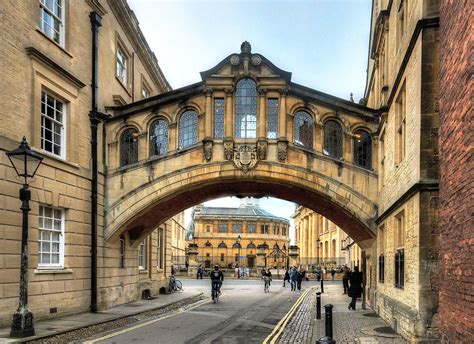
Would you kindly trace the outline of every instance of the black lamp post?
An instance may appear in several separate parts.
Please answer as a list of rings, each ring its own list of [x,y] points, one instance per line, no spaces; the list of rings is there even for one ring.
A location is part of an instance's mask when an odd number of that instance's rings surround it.
[[[23,186],[20,190],[21,209],[23,213],[22,228],[21,263],[20,278],[20,292],[19,307],[13,316],[10,335],[12,337],[24,337],[33,336],[35,333],[33,322],[33,313],[27,308],[28,300],[28,223],[29,201],[31,197],[31,193],[29,189],[28,178],[33,178],[43,158],[41,155],[31,150],[27,142],[25,136],[17,149],[6,153],[18,176],[24,178]]]
[[[317,264],[319,265],[320,260],[319,256],[320,250],[320,242],[321,242],[319,238],[316,240],[317,248]]]
[[[238,253],[239,257],[238,261],[239,265],[239,270],[241,266],[241,258],[240,260],[241,254],[241,235],[239,234],[236,241],[238,244]]]

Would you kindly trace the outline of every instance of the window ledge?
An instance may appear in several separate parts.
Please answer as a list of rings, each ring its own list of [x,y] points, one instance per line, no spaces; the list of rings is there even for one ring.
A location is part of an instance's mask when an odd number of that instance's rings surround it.
[[[145,274],[149,272],[148,271],[147,269],[139,269],[139,273],[141,274]]]
[[[64,268],[58,268],[50,267],[52,268],[43,267],[39,267],[33,271],[36,274],[72,274],[73,272],[73,270],[72,269]]]
[[[74,57],[72,54],[59,44],[44,33],[41,29],[37,27],[36,30],[39,34],[48,40],[52,43],[67,55],[71,58],[75,58]]]
[[[131,89],[126,85],[124,85],[124,84],[120,78],[116,75],[115,74],[115,78],[117,81],[122,87],[126,92],[127,93],[130,98],[131,96]]]
[[[39,153],[46,157],[50,158],[56,161],[78,169],[81,167],[77,164],[67,160],[65,158],[61,157],[49,152],[42,149],[38,149],[40,150],[35,150]]]

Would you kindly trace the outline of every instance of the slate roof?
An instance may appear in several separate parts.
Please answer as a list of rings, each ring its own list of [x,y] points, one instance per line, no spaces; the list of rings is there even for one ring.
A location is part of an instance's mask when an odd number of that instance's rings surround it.
[[[241,218],[263,218],[281,221],[289,222],[288,219],[276,216],[261,208],[256,206],[243,206],[237,208],[215,207],[202,207],[198,213],[194,214],[198,217],[228,218],[236,217]]]

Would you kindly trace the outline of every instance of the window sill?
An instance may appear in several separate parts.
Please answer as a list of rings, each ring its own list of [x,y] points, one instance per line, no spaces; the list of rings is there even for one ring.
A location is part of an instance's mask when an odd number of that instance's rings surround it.
[[[39,28],[37,26],[36,30],[38,33],[52,43],[63,52],[71,58],[74,58],[74,56],[68,51],[63,47],[48,36]]]
[[[39,153],[48,158],[54,159],[53,160],[67,165],[78,169],[81,167],[78,164],[71,162],[62,157],[61,157],[49,152],[42,149],[38,150],[35,150]]]
[[[146,269],[139,269],[139,274],[144,274],[148,273],[148,270]]]
[[[131,97],[131,92],[130,88],[121,81],[120,78],[117,77],[117,75],[115,75],[115,78],[117,81],[130,97]]]
[[[33,271],[36,274],[72,274],[73,272],[73,270],[72,269],[64,268],[44,267],[39,267]]]

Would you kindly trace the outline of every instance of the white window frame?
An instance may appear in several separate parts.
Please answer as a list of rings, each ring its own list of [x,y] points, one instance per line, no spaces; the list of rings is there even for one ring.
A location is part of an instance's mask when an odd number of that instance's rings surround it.
[[[164,268],[164,260],[163,258],[165,245],[164,247],[165,236],[164,238],[165,232],[163,228],[158,228],[157,235],[157,269],[159,270],[163,270]]]
[[[128,61],[129,63],[128,55],[126,54],[124,49],[118,44],[117,45],[115,57],[115,61],[116,65],[115,66],[117,79],[127,88],[128,88]],[[122,75],[119,75],[118,64],[119,66],[119,63],[122,68]],[[119,53],[123,58],[123,64],[119,59]]]
[[[143,270],[143,271],[147,270],[147,240],[146,238],[139,244],[138,249],[138,266],[139,270]]]
[[[65,210],[61,208],[57,208],[44,205],[39,206],[38,228],[39,232],[38,241],[38,268],[53,268],[60,269],[64,268],[64,264],[65,228]],[[59,232],[59,259],[58,263],[41,263],[42,255],[42,232]],[[53,217],[49,218],[44,217],[42,210],[47,208],[52,210]],[[51,219],[53,224],[52,228],[45,228],[45,223],[47,219]],[[54,227],[54,221],[60,220],[60,229],[55,231]],[[55,217],[55,210],[60,212],[60,218]],[[50,255],[52,252],[51,250],[52,240],[50,241],[44,241],[50,243]]]
[[[42,151],[48,154],[65,159],[66,159],[66,141],[67,143],[66,136],[67,130],[65,129],[67,124],[67,103],[61,99],[53,95],[45,90],[41,90],[41,101],[40,107],[41,119],[41,146]],[[60,154],[54,153],[54,149],[51,151],[45,149],[43,143],[45,136],[43,132],[44,128],[43,123],[43,118],[50,120],[57,124],[61,125],[60,140]],[[47,106],[47,97],[55,99],[55,106],[54,110],[56,111],[56,102],[60,102],[62,105],[62,123],[48,116],[41,111],[43,100],[43,95],[44,93],[46,96],[45,110]],[[54,146],[54,138],[53,139],[52,143]],[[54,136],[54,130],[53,133]]]
[[[40,13],[39,20],[39,30],[57,44],[64,48],[65,44],[65,22],[66,0],[50,0],[53,4],[53,6],[56,4],[60,4],[61,11],[60,16],[55,15],[52,9],[46,6],[46,3],[48,0],[39,0]],[[59,42],[55,41],[54,34],[52,38],[44,28],[45,24],[49,26],[49,24],[44,23],[42,13],[45,12],[53,18],[53,21],[59,21]],[[55,31],[54,27],[50,28]]]

